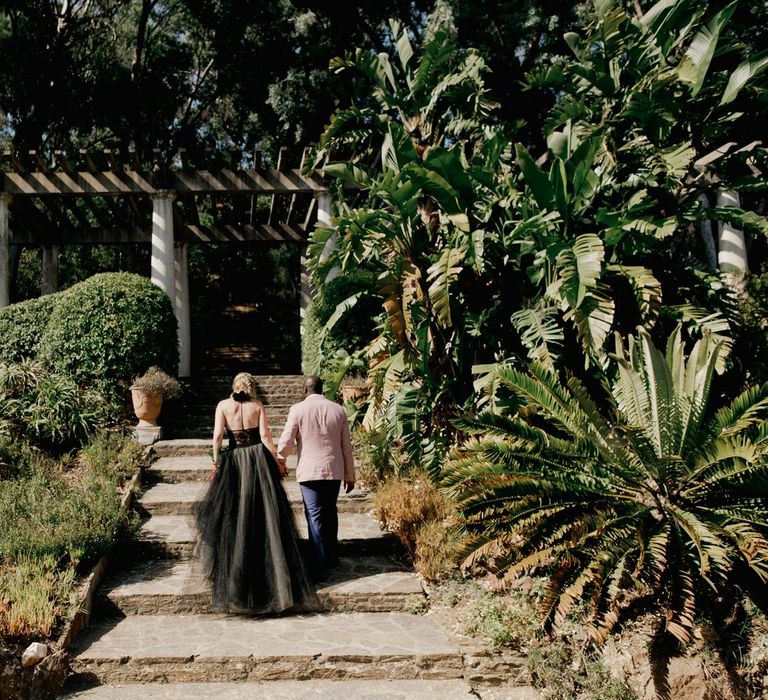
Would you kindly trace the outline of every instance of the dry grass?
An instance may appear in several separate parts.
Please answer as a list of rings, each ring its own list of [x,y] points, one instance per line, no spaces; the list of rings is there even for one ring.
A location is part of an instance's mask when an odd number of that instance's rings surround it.
[[[0,572],[0,636],[9,639],[39,637],[46,638],[50,636],[57,621],[68,615],[70,611],[77,602],[75,569],[71,566],[60,569],[53,557],[46,557],[38,560],[21,558],[16,560],[12,566],[4,567]]]
[[[375,512],[383,527],[397,535],[403,544],[416,569],[428,580],[437,580],[455,567],[458,544],[457,536],[444,524],[451,511],[445,498],[428,479],[421,477],[406,479],[393,477],[380,484],[375,494]]]

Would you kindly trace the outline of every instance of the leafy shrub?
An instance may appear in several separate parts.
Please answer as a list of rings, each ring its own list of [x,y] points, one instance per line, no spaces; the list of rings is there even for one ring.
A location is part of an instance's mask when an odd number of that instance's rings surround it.
[[[59,561],[93,561],[108,550],[115,540],[125,532],[131,519],[128,513],[121,509],[114,481],[92,476],[76,487],[70,484],[59,474],[38,468],[27,478],[0,481],[0,560],[6,564],[22,557],[41,559],[50,556]]]
[[[305,375],[317,375],[321,372],[322,352],[321,344],[322,326],[318,320],[316,308],[316,303],[313,299],[309,304],[306,309],[303,321],[301,342],[302,348],[302,373]]]
[[[396,534],[403,544],[414,565],[424,577],[433,580],[445,574],[449,568],[453,568],[456,558],[456,538],[445,530],[444,521],[449,511],[444,497],[429,480],[419,477],[407,480],[393,477],[380,484],[375,494],[375,512],[383,528]]]
[[[148,395],[155,395],[160,396],[164,399],[174,398],[179,396],[182,390],[179,382],[156,366],[152,366],[142,375],[134,378],[131,385],[131,389],[137,389]]]
[[[322,294],[314,303],[317,322],[322,330],[337,311],[338,306],[352,297],[358,295],[351,310],[338,316],[326,334],[323,344],[323,356],[329,355],[339,349],[351,352],[367,345],[375,335],[375,320],[382,312],[382,306],[378,294],[378,274],[355,269],[339,275],[323,285]]]
[[[46,371],[39,363],[26,361],[18,363],[0,363],[0,400],[4,405],[6,429],[35,443],[57,451],[82,443],[104,420],[107,411],[100,397],[92,392],[81,390],[70,377]]]
[[[717,412],[708,407],[712,376],[724,349],[707,335],[696,343],[687,361],[679,327],[670,337],[665,355],[657,350],[644,330],[625,347],[618,341],[615,359],[618,371],[611,396],[592,398],[583,384],[572,376],[564,385],[556,376],[535,363],[527,374],[503,365],[497,371],[498,378],[527,404],[526,411],[511,417],[487,412],[463,426],[480,437],[455,454],[443,480],[462,514],[469,562],[487,560],[508,585],[523,571],[546,568],[550,583],[541,604],[546,626],[559,627],[576,604],[585,601],[594,638],[600,642],[630,607],[643,601],[657,610],[661,627],[686,645],[690,640],[695,615],[717,618],[713,611],[732,610],[747,596],[760,605],[768,576],[768,386],[749,389]]]
[[[748,295],[742,302],[741,311],[741,323],[736,328],[736,341],[734,345],[733,359],[742,373],[754,382],[759,383],[768,381],[768,271],[748,279]]]
[[[22,557],[13,564],[4,567],[0,564],[0,637],[9,638],[27,638],[33,636],[50,637],[57,621],[68,614],[69,610],[77,603],[75,567],[58,567],[56,559],[50,555],[40,559]]]
[[[178,363],[178,343],[177,324],[169,297],[147,278],[128,273],[104,273],[92,277],[70,288],[56,306],[47,326],[40,349],[41,356],[61,372],[73,377],[79,384],[91,386],[108,402],[112,414],[118,415],[125,404],[125,391],[132,377],[142,372],[151,364],[175,375]]]
[[[120,432],[111,432],[103,431],[95,436],[81,451],[79,457],[81,462],[93,475],[111,480],[116,483],[121,483],[131,477],[142,464],[144,459],[144,448],[132,438]]]
[[[385,426],[373,426],[369,428],[354,427],[352,436],[356,457],[359,463],[358,475],[360,480],[368,486],[374,488],[382,482],[392,477],[399,477],[401,473],[405,474],[410,468],[408,457],[402,451],[399,446],[389,435]]]
[[[413,556],[414,566],[426,580],[435,581],[444,577],[451,571],[455,569],[458,561],[461,541],[454,529],[448,528],[443,521],[433,520],[428,520],[417,529],[415,541],[415,550]]]
[[[533,607],[522,594],[510,599],[486,591],[480,597],[476,598],[465,613],[465,631],[470,635],[483,638],[496,648],[510,647],[520,650],[535,636],[537,627]]]
[[[10,435],[0,432],[0,480],[16,477],[29,469],[36,457],[35,453],[27,443],[21,440],[15,438]]]
[[[376,318],[383,310],[377,296],[377,279],[374,273],[358,271],[344,273],[323,285],[322,295],[313,299],[306,310],[302,338],[302,370],[305,375],[312,374],[320,375],[328,387],[337,386],[343,376],[345,361],[351,353],[368,345],[374,334]],[[354,296],[356,301],[343,313],[337,313],[337,306]],[[330,328],[325,329],[330,320]]]
[[[0,360],[11,361],[19,361],[25,358],[34,358],[37,354],[39,345],[52,312],[64,293],[57,293],[13,304],[0,309]]]

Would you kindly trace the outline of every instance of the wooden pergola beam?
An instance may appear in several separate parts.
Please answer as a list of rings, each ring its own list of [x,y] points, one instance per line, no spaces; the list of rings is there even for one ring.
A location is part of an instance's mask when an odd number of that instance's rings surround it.
[[[319,171],[304,176],[300,169],[241,170],[216,170],[172,171],[167,174],[167,187],[157,188],[153,185],[153,177],[151,173],[129,170],[124,172],[104,171],[55,172],[31,171],[26,173],[17,171],[3,173],[0,189],[14,195],[39,195],[62,196],[87,195],[120,196],[141,194],[148,195],[164,190],[171,190],[181,193],[214,194],[240,193],[249,194],[287,194],[298,193],[315,194],[329,191]]]
[[[286,242],[300,244],[306,243],[307,232],[299,227],[282,224],[241,225],[225,224],[214,226],[207,226],[195,224],[184,224],[176,220],[178,225],[176,240],[191,243],[240,242],[256,242],[275,243]],[[131,225],[79,227],[71,223],[57,227],[57,242],[61,244],[99,244],[114,245],[151,243],[151,228]],[[40,245],[45,228],[53,225],[36,207],[32,206],[21,209],[14,204],[11,225],[11,243],[21,245]]]

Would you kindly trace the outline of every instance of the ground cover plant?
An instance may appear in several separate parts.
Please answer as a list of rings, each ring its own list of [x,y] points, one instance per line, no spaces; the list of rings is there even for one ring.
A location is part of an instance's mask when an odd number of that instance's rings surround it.
[[[124,433],[105,431],[105,411],[101,395],[80,389],[69,376],[51,370],[34,360],[16,363],[0,362],[0,547],[0,633],[7,642],[50,636],[71,612],[79,576],[131,530],[132,516],[121,507],[118,491],[143,460],[143,449]]]

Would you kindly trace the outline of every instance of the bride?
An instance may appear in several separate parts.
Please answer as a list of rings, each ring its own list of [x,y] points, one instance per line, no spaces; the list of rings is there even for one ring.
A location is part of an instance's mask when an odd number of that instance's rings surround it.
[[[275,458],[275,448],[263,404],[256,399],[256,382],[249,373],[240,373],[233,380],[231,396],[219,403],[216,409],[213,442],[214,471],[205,498],[195,510],[199,540],[196,549],[196,554],[212,584],[214,609],[221,612],[258,614],[282,612],[299,604],[307,604],[315,598],[300,556],[291,507],[280,481],[287,473],[287,468],[279,466]],[[229,440],[229,449],[221,450],[225,431]]]

